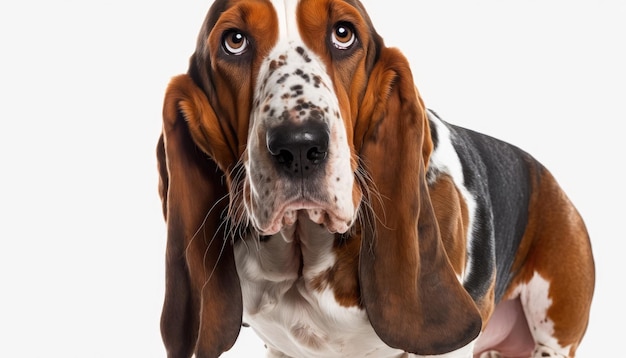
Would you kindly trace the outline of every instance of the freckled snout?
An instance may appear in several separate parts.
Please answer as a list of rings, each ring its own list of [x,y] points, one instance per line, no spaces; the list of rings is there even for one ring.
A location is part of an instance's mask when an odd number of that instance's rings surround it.
[[[330,131],[327,124],[316,121],[308,121],[303,123],[286,122],[272,128],[267,131],[266,136],[267,148],[274,160],[274,164],[279,172],[291,177],[307,177],[322,171],[327,161],[330,137]]]

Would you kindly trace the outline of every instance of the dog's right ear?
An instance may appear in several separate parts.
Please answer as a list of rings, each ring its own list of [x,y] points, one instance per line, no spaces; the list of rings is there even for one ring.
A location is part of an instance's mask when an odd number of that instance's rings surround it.
[[[157,150],[160,178],[160,191],[167,228],[165,299],[161,319],[161,332],[169,357],[188,357],[194,354],[204,357],[216,357],[232,347],[238,336],[242,321],[242,299],[239,280],[236,270],[232,245],[225,234],[222,218],[228,207],[228,190],[224,176],[225,164],[234,163],[234,158],[212,108],[204,94],[186,74],[172,79],[166,91],[163,112],[163,127]],[[204,126],[194,126],[189,123],[202,123]]]

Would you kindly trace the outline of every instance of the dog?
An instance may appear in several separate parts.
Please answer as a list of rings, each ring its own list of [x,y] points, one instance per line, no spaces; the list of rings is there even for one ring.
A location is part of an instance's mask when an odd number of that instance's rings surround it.
[[[387,47],[359,0],[215,0],[205,18],[187,73],[172,78],[165,92],[162,130],[157,146],[162,207],[167,229],[165,297],[161,319],[161,333],[169,357],[216,357],[233,347],[242,325],[251,327],[266,344],[267,357],[574,357],[587,328],[595,278],[593,254],[584,221],[550,172],[528,153],[503,141],[448,123],[426,107],[414,83],[409,63],[398,49]]]

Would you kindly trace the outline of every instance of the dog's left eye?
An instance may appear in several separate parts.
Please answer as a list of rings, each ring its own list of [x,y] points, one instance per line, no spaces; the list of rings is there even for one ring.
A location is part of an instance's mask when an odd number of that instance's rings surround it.
[[[246,52],[249,44],[248,40],[245,34],[238,30],[233,29],[224,33],[222,40],[222,44],[226,52],[233,55],[240,55]]]
[[[335,26],[332,32],[331,37],[332,44],[338,49],[343,50],[349,49],[356,41],[356,35],[352,24],[345,22],[338,22]]]

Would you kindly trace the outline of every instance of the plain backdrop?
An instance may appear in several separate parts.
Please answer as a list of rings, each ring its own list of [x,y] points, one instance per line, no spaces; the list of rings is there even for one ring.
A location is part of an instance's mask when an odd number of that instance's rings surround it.
[[[185,72],[199,31],[210,2],[197,0],[161,1],[31,1],[0,3],[0,357],[165,357],[158,327],[164,287],[165,226],[158,197],[155,146],[161,125],[161,108],[165,87],[172,76]],[[374,24],[389,46],[399,47],[411,61],[414,79],[426,103],[448,121],[504,139],[530,152],[551,170],[585,218],[591,237],[597,265],[597,284],[590,325],[578,357],[614,356],[623,350],[623,330],[619,328],[626,319],[623,302],[625,194],[624,125],[626,121],[626,2],[619,0],[557,1],[365,0]],[[262,344],[246,328],[228,357],[261,357]]]

